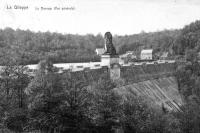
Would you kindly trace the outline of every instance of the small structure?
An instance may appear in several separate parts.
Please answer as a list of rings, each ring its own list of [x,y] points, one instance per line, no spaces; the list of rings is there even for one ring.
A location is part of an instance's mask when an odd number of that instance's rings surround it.
[[[135,52],[133,51],[128,51],[124,54],[120,55],[120,58],[127,58],[128,57],[132,59],[136,59],[137,58]]]
[[[160,59],[164,60],[167,59],[168,55],[168,52],[163,52],[163,53],[160,57]]]
[[[153,49],[145,49],[147,50],[142,50],[141,53],[141,60],[152,60],[153,58],[152,59],[153,55],[152,57],[153,51]]]
[[[103,48],[96,48],[95,53],[96,51],[97,55],[101,55],[105,53],[105,49]]]
[[[135,52],[133,51],[128,51],[124,54],[120,55],[120,63],[121,61],[123,65],[124,63],[127,64],[128,62],[132,62],[138,59],[137,58],[137,57]]]
[[[126,54],[133,54],[135,52],[131,51],[126,51]]]
[[[110,77],[112,80],[116,80],[120,78],[120,67],[119,63],[113,63],[112,65],[111,63],[110,73]]]

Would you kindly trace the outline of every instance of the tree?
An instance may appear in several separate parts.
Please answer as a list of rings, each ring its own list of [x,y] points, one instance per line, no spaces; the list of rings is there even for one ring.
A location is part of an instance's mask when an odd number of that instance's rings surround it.
[[[122,109],[121,98],[114,90],[114,89],[116,86],[116,84],[109,79],[108,75],[105,75],[103,74],[96,84],[95,83],[92,87],[93,101],[92,109],[93,107],[93,114],[96,114],[93,116],[93,120],[96,126],[99,127],[99,132],[111,132],[113,128],[122,126],[121,125],[120,123],[120,119],[122,115]]]
[[[1,123],[3,123],[5,127],[11,130],[16,131],[23,131],[23,127],[26,122],[27,118],[26,115],[26,97],[24,93],[24,90],[28,84],[29,80],[29,77],[26,72],[27,72],[27,68],[24,66],[20,66],[15,63],[17,62],[12,62],[11,60],[10,65],[3,67],[2,68],[0,83],[1,83],[0,89],[1,93],[0,98],[1,100],[0,105],[1,111],[0,109],[1,115]]]
[[[130,133],[155,133],[155,132],[159,133],[163,133],[164,131],[164,124],[165,120],[163,117],[163,116],[162,112],[159,111],[152,108],[149,102],[147,106],[147,101],[146,101],[140,97],[135,96],[131,95],[127,95],[125,100],[123,104],[123,117],[122,121],[124,129],[125,132]]]
[[[186,60],[192,62],[196,62],[197,60],[197,52],[195,50],[191,49],[187,50],[186,51]]]
[[[88,126],[90,126],[90,118],[88,114],[89,105],[91,100],[89,94],[87,90],[87,86],[81,81],[79,81],[69,73],[59,74],[51,70],[48,64],[52,64],[47,62],[42,62],[44,63],[41,68],[45,68],[45,70],[39,70],[35,77],[30,83],[26,90],[26,92],[29,97],[29,101],[28,105],[29,105],[30,118],[28,128],[33,129],[41,130],[46,132],[51,131],[74,132],[80,132],[89,130]]]
[[[190,24],[185,26],[181,31],[181,33],[176,40],[175,51],[177,54],[181,54],[184,55],[186,51],[191,49],[197,52],[199,52],[199,45],[198,45],[200,41],[200,27],[199,29],[200,25],[200,21],[196,21]]]

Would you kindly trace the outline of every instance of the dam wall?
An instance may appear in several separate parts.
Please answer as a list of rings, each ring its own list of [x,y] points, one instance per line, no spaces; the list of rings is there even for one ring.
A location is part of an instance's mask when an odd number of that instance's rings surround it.
[[[123,80],[123,85],[119,87],[115,88],[119,93],[125,96],[130,95],[142,97],[155,106],[160,108],[160,109],[164,107],[168,110],[179,111],[181,111],[180,108],[183,104],[181,96],[178,90],[178,84],[176,79],[174,75],[176,67],[176,63],[165,63],[161,64],[151,64],[139,66],[137,65],[133,65],[122,67],[120,69],[120,80]],[[93,70],[91,69],[85,70],[83,71],[71,72],[72,76],[78,79],[82,80],[87,83],[90,84],[99,80],[102,74],[109,76],[110,70],[108,67],[101,67],[103,68]]]
[[[142,65],[140,66],[136,65],[121,67],[121,78],[124,79],[125,83],[128,84],[140,82],[153,79],[157,79],[159,78],[173,76],[176,68],[176,64],[174,63],[165,63],[161,64],[154,64]]]
[[[178,88],[177,82],[175,77],[173,76],[169,76],[171,77],[163,77],[156,79],[148,80],[140,82],[127,85],[117,88],[116,89],[119,93],[120,94],[125,96],[130,95],[131,95],[144,98],[144,99],[150,103],[153,103],[153,107],[154,106],[160,107],[160,109],[163,107],[167,109],[167,110],[180,111],[180,106],[183,104],[181,96],[179,93]]]
[[[124,86],[120,87],[117,88],[117,91],[124,95],[132,95],[141,97],[145,99],[149,102],[152,103],[161,109],[162,108],[169,110],[177,111],[181,111],[180,107],[183,105],[182,97],[181,96],[179,92],[178,85],[178,83],[175,76],[176,67],[177,63],[164,63],[160,64],[151,64],[139,66],[134,65],[121,68],[121,79],[123,79],[125,83],[124,82]]]
[[[130,84],[144,81],[148,80],[157,79],[165,77],[173,76],[175,71],[176,66],[175,63],[164,63],[162,64],[155,64],[139,65],[121,66],[120,69],[120,79],[124,81],[126,85]],[[89,83],[89,82],[93,82],[98,81],[102,74],[109,76],[110,76],[110,68],[109,68],[106,66],[105,66],[98,69],[85,69],[82,71],[71,72],[69,71],[73,77],[75,77],[79,79],[81,79]]]

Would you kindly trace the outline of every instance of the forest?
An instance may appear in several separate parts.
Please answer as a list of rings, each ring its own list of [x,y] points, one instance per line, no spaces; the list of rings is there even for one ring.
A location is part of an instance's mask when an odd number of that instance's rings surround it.
[[[19,64],[37,64],[41,60],[47,58],[51,58],[52,63],[64,63],[81,62],[100,61],[100,57],[96,55],[95,50],[97,48],[104,48],[104,39],[103,35],[99,34],[95,36],[91,34],[83,35],[62,34],[58,33],[42,32],[37,32],[37,33],[27,30],[26,31],[18,29],[14,30],[10,28],[0,29],[0,65],[5,65],[6,63],[3,59],[7,58],[11,59],[15,58]],[[113,38],[113,42],[119,54],[122,54],[129,50],[135,51],[138,55],[142,49],[147,48],[153,48],[156,54],[160,55],[163,52],[169,52],[172,54],[169,56],[173,56],[173,48],[177,43],[176,39],[180,33],[180,30],[165,30],[163,31],[148,33],[143,32],[139,34],[121,36],[115,35]]]
[[[30,132],[43,133],[111,133],[117,130],[122,130],[126,133],[200,133],[200,65],[198,61],[200,41],[200,21],[195,21],[182,29],[169,31],[168,30],[152,33],[142,33],[137,35],[121,36],[114,36],[114,41],[119,53],[125,52],[127,48],[132,50],[144,47],[153,47],[159,52],[166,51],[172,49],[172,56],[185,56],[186,62],[182,63],[178,63],[175,74],[178,84],[180,93],[184,101],[183,105],[180,112],[170,112],[164,108],[158,109],[152,108],[151,104],[141,97],[131,96],[123,97],[117,93],[114,88],[120,86],[119,82],[114,82],[105,74],[99,75],[99,80],[89,84],[83,80],[67,72],[58,74],[52,64],[56,62],[66,62],[87,61],[92,60],[96,61],[99,57],[95,56],[94,49],[103,46],[103,39],[102,35],[88,35],[84,36],[76,35],[63,35],[56,33],[34,33],[30,31],[16,30],[16,31],[9,28],[0,31],[0,36],[1,64],[7,66],[1,69],[0,78],[0,131],[7,133],[26,133]],[[25,64],[39,63],[39,68],[34,77],[30,77],[26,72],[27,68]]]

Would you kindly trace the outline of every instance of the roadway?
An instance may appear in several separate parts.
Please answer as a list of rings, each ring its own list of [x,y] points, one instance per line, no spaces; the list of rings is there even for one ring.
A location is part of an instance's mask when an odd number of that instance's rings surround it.
[[[98,69],[103,67],[101,66],[105,66],[100,62],[86,62],[84,63],[63,63],[53,64],[53,66],[58,68],[60,73],[61,72],[64,70],[77,71],[83,71],[85,69]],[[141,65],[155,64],[171,63],[175,63],[175,60],[158,60],[156,61],[151,61],[137,62],[133,62],[125,64],[126,63],[120,62],[121,67],[122,66],[125,66],[138,65],[136,66]],[[38,65],[36,64],[32,65],[27,65],[28,69],[29,67],[29,73],[34,72],[38,69]]]

